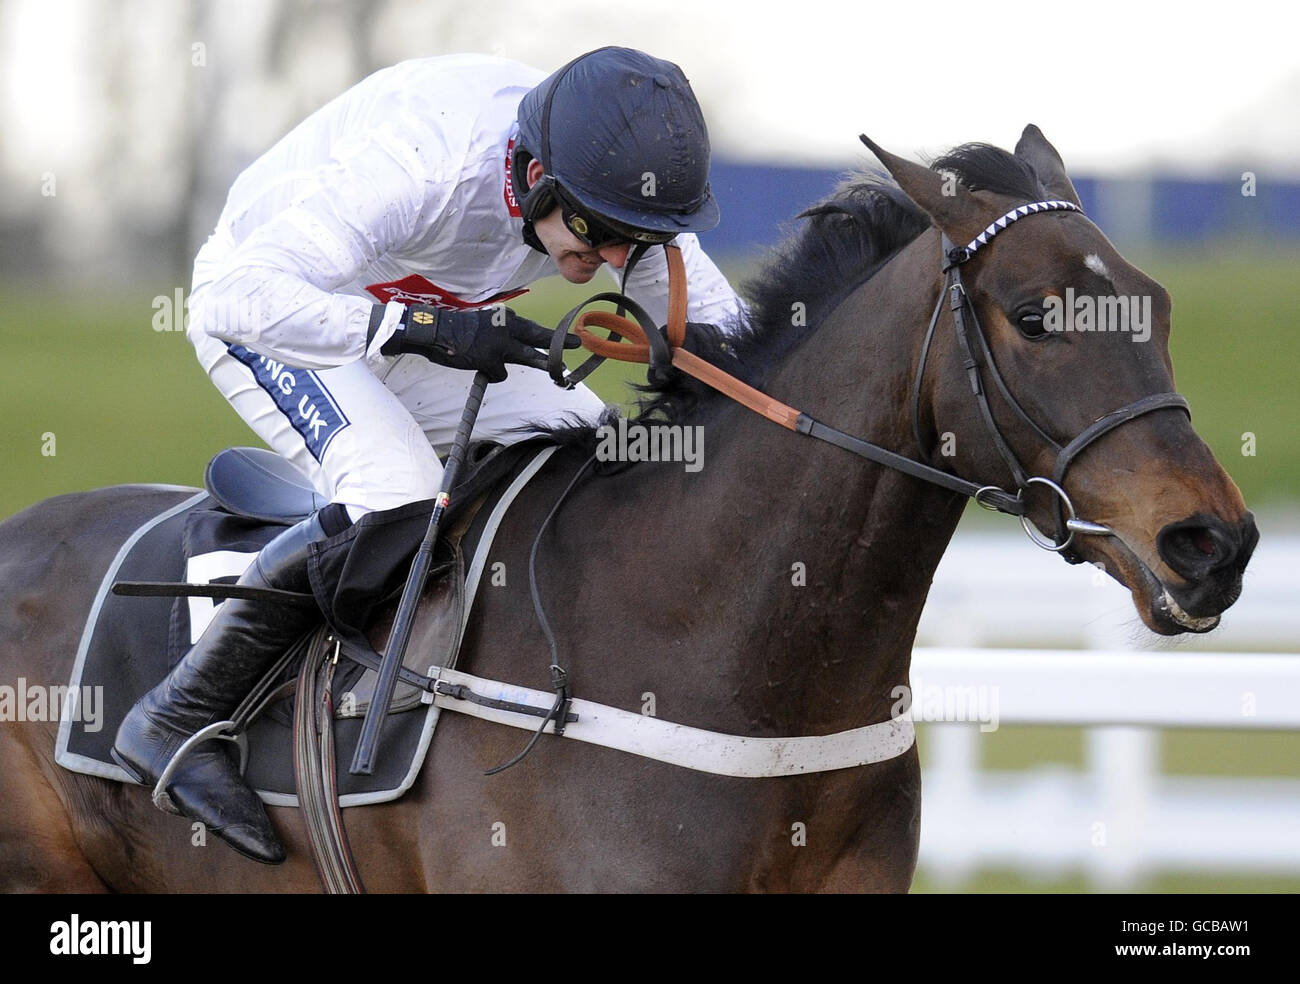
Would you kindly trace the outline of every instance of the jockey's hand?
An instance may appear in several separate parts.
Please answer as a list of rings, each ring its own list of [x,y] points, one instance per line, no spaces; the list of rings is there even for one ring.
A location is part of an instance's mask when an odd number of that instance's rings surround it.
[[[382,354],[416,353],[438,364],[459,369],[483,371],[491,382],[498,383],[507,379],[506,363],[514,363],[546,370],[547,358],[537,347],[548,347],[554,332],[501,306],[467,310],[450,310],[416,304],[408,307],[402,319],[401,326],[381,348]],[[577,348],[581,342],[575,335],[568,335],[565,340],[565,348]]]

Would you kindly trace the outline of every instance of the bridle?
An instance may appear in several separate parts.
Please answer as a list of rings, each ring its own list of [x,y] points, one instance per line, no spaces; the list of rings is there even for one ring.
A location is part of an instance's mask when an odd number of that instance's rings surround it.
[[[1186,400],[1174,391],[1149,395],[1099,417],[1062,447],[1020,406],[999,371],[981,323],[963,283],[960,267],[1009,225],[1029,215],[1050,211],[1082,211],[1074,202],[1049,200],[1021,205],[1003,215],[962,248],[954,245],[946,233],[941,232],[944,282],[926,331],[912,393],[912,418],[914,437],[923,457],[930,458],[930,450],[920,431],[921,391],[930,348],[945,296],[948,301],[963,363],[986,430],[1017,487],[1016,500],[1022,507],[1027,490],[1038,484],[1055,493],[1055,538],[1046,538],[1032,527],[1023,508],[1018,511],[1022,526],[1032,542],[1044,549],[1060,553],[1068,562],[1078,564],[1083,559],[1071,548],[1075,535],[1114,535],[1112,530],[1101,524],[1079,518],[1063,485],[1068,468],[1083,450],[1116,427],[1156,410],[1178,408],[1191,415]],[[1018,418],[1045,442],[1056,455],[1051,477],[1030,476],[996,424],[982,376],[987,371],[1001,397]],[[972,496],[984,508],[1008,511],[988,497],[994,492],[1009,495],[995,486],[984,486]]]
[[[1062,447],[1023,410],[1001,376],[981,323],[963,283],[960,267],[1009,225],[1032,214],[1054,211],[1083,212],[1075,203],[1056,199],[1023,204],[1002,215],[966,245],[958,248],[941,230],[943,283],[929,321],[912,390],[912,417],[915,441],[924,458],[932,453],[919,428],[921,395],[928,356],[946,296],[968,379],[985,428],[1017,487],[1015,493],[994,485],[981,485],[838,430],[751,387],[684,349],[686,308],[685,273],[679,249],[668,245],[670,299],[668,325],[661,330],[643,309],[622,294],[599,294],[568,312],[560,322],[550,353],[550,372],[557,385],[571,386],[604,358],[646,363],[661,369],[671,365],[790,430],[830,443],[877,463],[974,499],[981,507],[1017,516],[1032,543],[1077,564],[1084,559],[1071,548],[1076,535],[1115,535],[1108,526],[1080,518],[1063,486],[1066,471],[1082,451],[1114,428],[1154,411],[1177,408],[1191,416],[1187,401],[1174,391],[1149,395],[1099,417]],[[1005,404],[1056,453],[1051,477],[1029,474],[999,429],[982,380],[987,371]],[[1037,484],[1055,493],[1055,536],[1048,538],[1034,529],[1027,516],[1026,493]],[[562,340],[570,325],[593,355],[577,372],[567,374],[562,361]],[[601,311],[578,313],[595,301],[616,301],[637,320]],[[609,339],[595,337],[590,327],[609,329]],[[622,345],[615,336],[632,341]]]

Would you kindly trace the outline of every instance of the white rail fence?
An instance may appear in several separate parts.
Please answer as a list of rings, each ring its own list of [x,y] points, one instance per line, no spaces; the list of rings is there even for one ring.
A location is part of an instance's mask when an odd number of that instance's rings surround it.
[[[1162,775],[1158,728],[1212,728],[1230,731],[1300,730],[1300,536],[1268,536],[1266,528],[1239,602],[1225,614],[1221,628],[1168,647],[1140,626],[1127,591],[1097,570],[1070,566],[1014,536],[959,533],[941,564],[921,623],[912,665],[913,715],[923,724],[923,813],[919,864],[925,875],[955,886],[980,867],[1010,868],[1029,876],[1048,878],[1081,871],[1100,889],[1127,889],[1153,873],[1186,872],[1300,875],[1300,778]],[[1081,725],[1085,729],[1083,770],[1054,765],[1007,771],[981,768],[981,738],[996,725]]]

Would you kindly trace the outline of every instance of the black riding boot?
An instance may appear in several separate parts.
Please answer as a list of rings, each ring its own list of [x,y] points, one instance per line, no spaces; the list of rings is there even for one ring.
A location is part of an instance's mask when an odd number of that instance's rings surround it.
[[[227,718],[282,653],[321,617],[314,608],[227,598],[197,642],[171,673],[132,708],[117,731],[112,757],[138,781],[153,787],[182,742],[204,727]],[[166,788],[172,802],[182,814],[201,822],[246,857],[267,863],[282,863],[286,854],[272,827],[260,797],[246,785],[231,754],[233,743],[215,738],[198,745],[185,755]],[[307,569],[309,543],[327,538],[317,514],[281,533],[261,550],[238,584],[310,592]]]

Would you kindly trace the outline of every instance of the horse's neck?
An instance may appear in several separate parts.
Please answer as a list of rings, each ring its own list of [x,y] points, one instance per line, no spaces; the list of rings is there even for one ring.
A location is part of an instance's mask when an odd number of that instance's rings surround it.
[[[760,722],[787,733],[856,727],[888,716],[891,688],[905,682],[915,629],[934,571],[961,514],[958,498],[824,443],[796,435],[739,406],[727,406],[705,429],[704,468],[692,476],[658,464],[648,502],[672,503],[677,537],[693,529],[695,538],[674,542],[672,560],[680,593],[691,589],[708,610],[697,614],[691,644],[709,647],[694,655],[715,673],[720,705],[731,700],[744,719],[731,722],[738,728]],[[932,252],[919,242],[846,301],[790,355],[764,388],[772,395],[835,426],[891,448],[907,449],[911,442],[909,395],[913,364],[936,285],[918,268]]]

